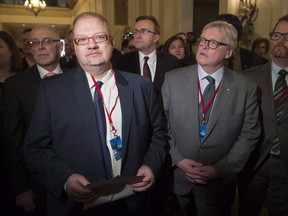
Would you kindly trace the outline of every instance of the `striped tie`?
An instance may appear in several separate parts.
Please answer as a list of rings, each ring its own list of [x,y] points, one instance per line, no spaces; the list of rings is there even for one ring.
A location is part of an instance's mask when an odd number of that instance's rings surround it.
[[[106,178],[108,179],[112,178],[112,169],[110,153],[108,148],[106,144],[106,121],[104,107],[96,87],[95,86],[94,99],[94,106],[96,117],[98,128],[100,138],[101,146],[104,162],[106,174]],[[100,90],[104,82],[99,81],[97,81],[97,83],[99,87]]]
[[[276,116],[277,122],[279,122],[281,118],[283,110],[286,105],[288,101],[288,94],[285,94],[284,91],[287,91],[287,83],[285,79],[285,75],[286,76],[288,72],[285,70],[280,70],[278,74],[278,77],[276,81],[273,96]],[[277,130],[273,141],[270,153],[275,155],[279,155],[280,154],[280,150],[279,146],[280,142],[279,137],[279,131]]]

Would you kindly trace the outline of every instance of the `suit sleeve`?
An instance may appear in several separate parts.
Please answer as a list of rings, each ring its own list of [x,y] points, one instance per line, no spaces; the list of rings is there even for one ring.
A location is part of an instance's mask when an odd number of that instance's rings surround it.
[[[254,148],[255,148],[260,136],[261,130],[259,119],[259,110],[257,92],[257,86],[253,84],[248,86],[247,87],[245,106],[243,125],[240,133],[235,143],[227,155],[221,160],[215,163],[214,166],[217,171],[219,175],[225,182],[229,182],[235,177],[238,172],[242,170],[248,160],[249,157]]]
[[[40,86],[38,98],[34,112],[32,116],[28,131],[25,139],[23,149],[24,155],[24,159],[28,168],[55,197],[60,198],[64,195],[64,185],[70,175],[76,173],[64,163],[58,159],[56,153],[55,155],[54,147],[52,143],[51,113],[49,108],[49,104],[46,96],[45,81],[43,81]]]
[[[161,93],[162,91],[162,97],[163,105],[165,116],[165,127],[166,137],[169,143],[169,155],[171,156],[171,160],[172,166],[176,165],[176,164],[184,159],[184,157],[179,150],[175,142],[171,133],[170,123],[169,118],[170,98],[170,91],[173,87],[170,86],[169,77],[169,73],[166,73],[165,75],[164,84],[163,82]]]
[[[15,195],[23,193],[31,188],[30,181],[30,176],[28,171],[25,165],[21,149],[23,145],[25,133],[24,117],[23,116],[17,93],[17,84],[14,78],[16,77],[12,77],[6,80],[5,85],[5,95],[4,118],[4,127],[5,143],[4,147],[5,155],[5,159],[7,166],[9,175],[14,191]]]

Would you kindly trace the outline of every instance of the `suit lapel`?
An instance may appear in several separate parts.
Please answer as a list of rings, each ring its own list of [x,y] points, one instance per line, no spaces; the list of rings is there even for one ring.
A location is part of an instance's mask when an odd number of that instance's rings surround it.
[[[204,143],[206,139],[207,139],[215,126],[220,116],[231,96],[235,90],[235,86],[231,85],[234,80],[231,73],[226,69],[225,69],[220,85],[219,90],[216,97],[215,101],[213,105],[213,109],[208,123],[207,130],[206,134],[203,140]]]
[[[123,143],[122,150],[122,154],[124,158],[127,147],[128,140],[128,136],[130,133],[131,121],[133,109],[133,90],[127,86],[130,84],[128,82],[122,75],[119,71],[116,70],[115,73],[116,81],[118,86],[119,92],[119,97],[121,106],[122,118],[122,145]]]
[[[93,102],[87,79],[85,75],[85,73],[82,68],[79,67],[75,72],[73,76],[73,79],[72,92],[75,98],[78,108],[80,114],[79,118],[81,118],[84,123],[85,127],[85,129],[91,138],[91,141],[96,149],[96,156],[101,159],[99,161],[103,162],[103,156],[102,158],[100,139],[98,131],[98,126],[97,126],[95,114],[93,106]],[[103,168],[103,172],[104,174],[104,170]],[[69,72],[72,73],[74,72]]]
[[[189,66],[192,68],[187,70],[186,78],[184,79],[184,83],[180,84],[186,89],[183,92],[183,96],[185,107],[187,107],[187,113],[190,113],[191,117],[187,117],[187,128],[191,128],[191,131],[193,131],[196,133],[192,136],[198,136],[197,143],[194,143],[199,146],[201,145],[200,139],[199,126],[199,104],[198,78],[198,72],[197,65],[192,65],[194,66]],[[188,91],[186,90],[189,89]]]

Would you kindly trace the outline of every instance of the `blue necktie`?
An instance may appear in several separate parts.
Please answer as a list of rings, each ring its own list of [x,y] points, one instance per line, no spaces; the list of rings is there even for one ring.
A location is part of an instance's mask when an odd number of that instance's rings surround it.
[[[112,169],[110,153],[108,148],[106,144],[106,121],[104,107],[96,87],[95,86],[94,99],[94,106],[96,117],[100,139],[102,151],[104,162],[106,174],[106,178],[108,179],[112,178]],[[99,87],[100,90],[104,82],[99,81],[97,81],[97,83]]]
[[[215,80],[214,78],[210,76],[206,76],[205,78],[209,81],[209,83],[206,87],[203,94],[203,99],[206,107],[212,97],[215,91]],[[205,118],[206,116],[206,123],[208,123],[209,118],[213,103],[212,103],[209,108],[207,112]],[[199,112],[200,122],[202,122],[202,106],[200,101],[199,108]]]

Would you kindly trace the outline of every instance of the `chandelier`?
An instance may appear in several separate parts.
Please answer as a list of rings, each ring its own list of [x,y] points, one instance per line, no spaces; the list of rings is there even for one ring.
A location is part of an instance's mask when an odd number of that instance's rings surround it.
[[[38,14],[42,9],[44,11],[46,7],[46,4],[44,0],[26,0],[24,4],[24,5],[26,9],[27,10],[33,12],[35,15],[36,18]]]

